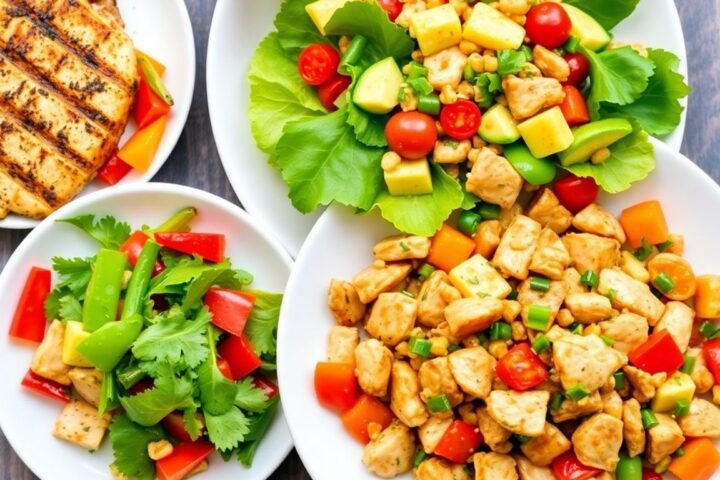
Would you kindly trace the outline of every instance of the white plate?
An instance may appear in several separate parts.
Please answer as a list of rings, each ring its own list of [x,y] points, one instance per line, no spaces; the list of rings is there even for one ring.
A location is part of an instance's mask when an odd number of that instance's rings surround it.
[[[128,33],[137,48],[152,56],[166,66],[163,80],[175,101],[166,130],[151,166],[146,172],[131,171],[119,184],[123,185],[145,183],[151,180],[167,160],[174,148],[182,132],[190,110],[195,82],[195,48],[192,28],[186,7],[183,0],[116,0]],[[0,221],[0,229],[30,229],[38,225],[39,221],[16,215],[11,215]],[[79,193],[79,197],[107,187],[103,182],[95,180]],[[121,140],[120,145],[136,131],[135,125],[131,120]]]
[[[325,360],[328,331],[334,322],[327,306],[327,288],[331,278],[350,279],[358,272],[372,263],[372,246],[387,235],[397,232],[377,214],[358,216],[347,208],[334,206],[327,209],[310,233],[298,257],[289,281],[281,313],[278,341],[278,361],[280,386],[285,396],[294,400],[284,407],[296,448],[305,466],[314,480],[335,480],[342,471],[345,478],[376,480],[361,463],[362,447],[345,432],[337,415],[321,407],[314,396],[313,375],[316,362]],[[717,234],[720,229],[720,222],[715,218],[704,215],[710,205],[720,205],[720,187],[688,159],[656,141],[658,168],[645,180],[626,192],[614,196],[604,195],[599,202],[617,215],[624,207],[649,199],[661,200],[671,230],[685,235],[686,256],[698,273],[720,273],[720,254],[717,249]],[[301,322],[296,312],[302,312]],[[720,471],[713,478],[720,479]]]
[[[218,150],[230,182],[241,203],[248,212],[264,221],[294,257],[297,253],[321,211],[304,215],[294,209],[288,199],[288,189],[277,171],[269,165],[265,154],[258,150],[252,135],[247,112],[249,104],[249,87],[246,74],[256,46],[274,28],[272,22],[279,9],[281,0],[254,1],[250,0],[218,0],[210,32],[207,61],[207,86],[210,117]],[[675,52],[681,59],[681,71],[687,78],[685,44],[677,11],[672,0],[641,0],[637,10],[615,30],[617,39],[637,42]],[[684,130],[685,118],[685,113],[677,130],[665,140],[679,152]]]
[[[109,466],[113,460],[108,439],[100,450],[93,454],[69,443],[55,439],[50,432],[61,410],[60,404],[26,391],[19,384],[28,368],[35,349],[9,341],[7,332],[26,277],[32,266],[50,267],[52,256],[72,257],[93,255],[99,247],[82,232],[69,225],[56,223],[55,219],[86,213],[115,215],[137,228],[144,224],[159,224],[177,210],[189,206],[198,207],[199,214],[192,224],[197,231],[225,233],[227,237],[227,254],[236,266],[246,269],[254,275],[254,286],[261,289],[283,292],[292,266],[291,258],[277,241],[258,226],[256,221],[240,208],[211,194],[188,187],[157,183],[150,183],[103,190],[81,198],[57,211],[31,232],[15,251],[0,276],[0,290],[3,300],[0,306],[0,375],[0,427],[17,454],[34,473],[43,480],[95,480],[111,478]],[[210,471],[197,478],[264,480],[275,470],[292,448],[292,441],[281,409],[259,448],[251,469],[245,469],[235,458],[226,464],[217,454],[212,457]]]

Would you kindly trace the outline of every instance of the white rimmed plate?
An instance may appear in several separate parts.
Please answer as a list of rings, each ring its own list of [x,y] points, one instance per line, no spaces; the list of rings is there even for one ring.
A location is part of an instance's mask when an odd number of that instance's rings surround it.
[[[305,466],[314,480],[335,480],[342,471],[345,478],[357,480],[378,479],[361,464],[362,447],[345,432],[338,416],[319,405],[314,394],[313,375],[316,362],[326,359],[327,334],[334,322],[327,306],[327,288],[331,278],[350,279],[358,272],[372,263],[372,247],[378,240],[397,232],[377,214],[358,216],[350,209],[334,206],[327,209],[313,228],[298,256],[289,281],[281,313],[278,343],[278,361],[280,386],[287,398],[292,398],[285,411],[296,448]],[[691,161],[655,140],[659,167],[645,180],[626,192],[614,196],[603,195],[598,202],[617,215],[623,208],[647,199],[657,199],[661,202],[671,230],[685,236],[685,256],[694,267],[697,274],[720,273],[720,254],[717,249],[717,234],[720,229],[720,221],[707,214],[708,206],[720,204],[720,187]],[[716,472],[713,478],[720,479],[720,472]]]
[[[99,215],[110,214],[129,222],[134,228],[160,223],[180,208],[194,205],[200,213],[191,225],[197,231],[225,233],[227,240],[226,254],[236,266],[251,272],[255,279],[253,286],[260,289],[283,292],[292,266],[292,260],[279,243],[267,233],[242,209],[214,195],[188,187],[156,183],[150,183],[103,190],[81,198],[57,211],[31,232],[15,251],[0,275],[0,289],[4,301],[0,305],[0,379],[0,427],[17,454],[34,473],[43,480],[88,480],[111,479],[109,467],[112,455],[108,439],[97,453],[91,454],[77,446],[54,438],[50,433],[63,406],[23,389],[20,383],[31,362],[35,348],[11,342],[6,335],[26,277],[32,266],[50,267],[52,256],[74,257],[94,255],[99,247],[82,232],[69,225],[56,223],[54,219],[89,213]],[[210,470],[197,478],[264,480],[275,470],[292,448],[292,441],[282,412],[280,410],[257,452],[252,468],[246,470],[235,458],[226,463],[217,455],[212,456]]]
[[[138,184],[150,181],[169,157],[182,132],[190,110],[195,82],[195,63],[196,59],[193,32],[187,10],[183,0],[118,0],[118,5],[128,33],[137,48],[152,56],[167,67],[162,79],[173,96],[175,104],[172,108],[166,130],[151,166],[147,172],[131,171],[119,184]],[[38,225],[39,221],[16,215],[10,215],[0,221],[0,229],[30,229]],[[107,187],[103,182],[95,180],[79,193],[78,198]],[[134,122],[130,121],[122,138],[120,145],[136,131]]]
[[[255,48],[264,36],[274,29],[272,22],[279,9],[282,0],[255,1],[251,0],[218,0],[210,33],[207,58],[207,85],[210,116],[218,150],[229,179],[241,203],[250,214],[262,219],[292,254],[296,255],[321,211],[304,215],[294,209],[288,198],[288,189],[277,171],[269,165],[265,154],[258,150],[252,135],[247,112],[249,104],[249,87],[246,74]],[[675,52],[681,59],[681,72],[686,76],[686,51],[680,21],[673,0],[641,0],[635,13],[614,30],[617,40],[637,42]],[[678,152],[683,138],[685,114],[680,125],[665,141]]]

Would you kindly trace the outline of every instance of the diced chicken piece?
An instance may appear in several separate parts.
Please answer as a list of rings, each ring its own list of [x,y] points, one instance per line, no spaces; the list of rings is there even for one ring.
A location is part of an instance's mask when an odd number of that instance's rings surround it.
[[[390,262],[415,259],[422,259],[428,256],[431,242],[429,238],[420,236],[398,235],[385,238],[374,246],[373,251],[373,255],[378,259]]]
[[[91,368],[76,368],[70,369],[69,376],[75,390],[83,399],[94,406],[98,405],[101,394],[101,388],[103,380],[103,373],[99,370]]]
[[[480,223],[475,235],[476,247],[476,252],[487,259],[493,256],[500,242],[501,230],[501,226],[499,220],[487,220]]]
[[[604,269],[610,268],[614,266],[618,263],[620,256],[620,243],[616,240],[586,233],[571,233],[563,236],[563,241],[571,257],[572,261],[571,265],[575,267],[581,274],[589,270],[597,273]]]
[[[674,301],[666,302],[664,311],[660,319],[654,327],[654,333],[663,330],[668,330],[668,331],[679,348],[683,353],[688,347],[692,331],[695,315],[694,310],[682,302]]]
[[[617,219],[609,212],[595,203],[586,207],[575,215],[572,223],[575,228],[583,232],[594,234],[615,239],[623,245],[626,240],[626,236],[622,227]]]
[[[521,450],[535,465],[542,466],[546,466],[550,464],[554,458],[569,450],[572,446],[570,442],[562,432],[557,427],[546,421],[543,433],[539,436],[533,438],[521,445]]]
[[[65,326],[60,320],[53,320],[48,328],[42,341],[36,350],[30,367],[32,372],[40,376],[64,385],[71,385],[71,380],[69,373],[72,367],[65,364],[62,360],[63,341],[65,333]]]
[[[626,309],[632,312],[647,318],[650,325],[654,326],[663,314],[664,306],[662,302],[657,298],[653,294],[648,286],[634,279],[625,273],[618,269],[614,269],[606,268],[600,272],[598,290],[600,294],[610,296],[613,306],[619,310]]]
[[[434,457],[426,460],[421,463],[414,472],[414,480],[471,480],[463,465],[458,464],[454,464],[440,458]]]
[[[567,295],[574,293],[584,293],[589,291],[588,287],[581,283],[581,275],[576,269],[571,267],[566,269],[563,273],[563,280],[566,286]]]
[[[546,109],[559,104],[563,101],[564,97],[562,86],[559,81],[553,78],[534,77],[521,79],[513,75],[508,75],[503,78],[502,86],[508,103],[509,108],[515,120],[520,121],[527,119]]]
[[[600,394],[603,402],[603,412],[613,416],[619,419],[622,419],[623,411],[623,401],[618,392],[613,389],[606,392]]]
[[[538,241],[537,248],[532,257],[529,269],[534,272],[545,276],[554,280],[561,280],[565,269],[570,265],[571,259],[567,250],[557,233],[546,227],[541,233]]]
[[[667,374],[664,372],[660,372],[653,375],[649,373],[629,365],[623,368],[627,379],[633,388],[633,397],[641,403],[647,402],[654,398],[657,390],[667,379]]]
[[[647,340],[649,327],[646,319],[642,316],[631,313],[623,313],[606,321],[599,323],[602,334],[608,337],[614,341],[613,348],[628,355],[633,349],[642,344]]]
[[[613,309],[610,300],[605,296],[592,292],[585,293],[577,293],[569,295],[565,298],[565,304],[575,318],[577,322],[585,324],[597,323],[615,316],[618,312]]]
[[[505,208],[501,208],[500,217],[498,220],[500,224],[502,233],[504,232],[513,222],[517,216],[523,214],[523,207],[518,203],[514,203],[511,207]]]
[[[577,418],[602,411],[604,406],[600,393],[596,391],[576,402],[570,399],[565,399],[557,410],[551,410],[551,414],[554,422],[558,423]]]
[[[436,447],[447,430],[453,422],[453,417],[443,418],[435,416],[431,416],[425,423],[418,428],[418,436],[424,451],[429,455],[433,453]]]
[[[504,300],[504,305],[503,318],[507,323],[511,323],[520,315],[522,308],[521,304],[516,300]],[[513,338],[515,339],[515,335]]]
[[[435,146],[433,152],[433,162],[440,164],[456,164],[463,163],[468,159],[468,155],[472,147],[470,140],[455,141],[451,139],[439,140],[435,142]]]
[[[493,323],[502,317],[504,306],[502,301],[491,297],[484,298],[465,298],[455,301],[446,307],[445,312],[445,317],[447,321],[450,333],[454,338],[459,339],[478,332],[487,328]]]
[[[492,383],[496,364],[496,360],[481,346],[466,348],[458,350],[452,353],[447,357],[449,365],[453,378],[466,394],[474,397],[483,399],[488,396],[492,388]]]
[[[619,452],[623,442],[623,421],[604,413],[598,413],[583,422],[575,431],[572,436],[572,441],[575,453],[580,461],[585,465],[609,471],[614,471],[619,460]]]
[[[392,263],[380,268],[373,266],[366,268],[355,276],[352,281],[352,284],[355,288],[360,299],[363,303],[367,304],[375,300],[381,293],[391,291],[397,285],[404,281],[410,273],[412,269],[411,265],[407,263]]]
[[[650,464],[656,464],[677,450],[684,443],[685,438],[680,427],[670,415],[659,413],[655,414],[659,424],[647,430],[647,448],[646,455]]]
[[[418,372],[418,377],[421,388],[420,396],[426,403],[432,398],[444,394],[453,406],[459,405],[463,400],[463,395],[452,375],[447,357],[439,357],[423,362]],[[442,412],[451,416],[453,412]]]
[[[418,311],[418,322],[423,325],[429,327],[435,327],[445,321],[444,309],[452,302],[461,298],[461,294],[455,287],[450,284],[447,274],[440,270],[435,270],[422,285],[421,289],[418,295],[419,300]]]
[[[520,480],[556,480],[556,478],[552,471],[549,467],[542,467],[538,466],[533,463],[523,455],[515,455],[514,457],[516,461]]]
[[[398,421],[394,421],[391,425],[381,432],[378,437],[371,441],[364,449],[362,461],[371,472],[382,478],[392,478],[411,470],[415,451],[415,439],[409,428]]]
[[[499,453],[509,453],[512,449],[512,444],[508,441],[512,435],[512,432],[501,425],[492,418],[485,407],[476,410],[476,414],[478,421],[479,430],[483,436],[484,441],[488,446],[492,450]]]
[[[515,461],[512,456],[504,454],[490,452],[488,453],[477,453],[473,455],[473,463],[475,471],[475,480],[517,480],[518,478]]]
[[[540,224],[528,217],[522,215],[518,215],[508,228],[504,234],[493,258],[493,264],[506,276],[524,280],[528,277],[529,267],[534,253],[536,249],[541,230]]]
[[[644,263],[637,259],[633,253],[633,252],[625,250],[621,252],[621,257],[619,265],[622,271],[623,271],[633,278],[643,283],[650,283],[650,275]]]
[[[568,63],[564,58],[552,51],[540,45],[536,45],[533,49],[533,63],[540,69],[544,76],[553,78],[561,82],[564,82],[569,78],[570,70]]]
[[[333,326],[330,331],[328,342],[327,358],[329,362],[344,363],[354,363],[354,355],[355,349],[358,345],[359,341],[359,332],[357,328],[353,327]]]
[[[365,326],[368,333],[389,346],[394,346],[407,338],[414,327],[417,316],[418,304],[416,299],[399,292],[381,293],[371,310]]]
[[[498,155],[488,148],[482,148],[472,168],[467,177],[466,187],[467,191],[477,196],[486,202],[498,205],[504,208],[510,208],[515,202],[522,188],[523,179],[510,163],[503,157]]]
[[[358,382],[362,390],[371,395],[382,397],[386,396],[392,368],[393,356],[392,352],[379,341],[375,339],[369,339],[360,343],[355,350],[354,355]]]
[[[591,392],[597,390],[608,382],[613,373],[628,362],[626,355],[606,345],[604,341],[595,335],[582,336],[578,335],[565,335],[554,341],[552,357],[555,368],[559,374],[564,389],[567,390],[579,384],[583,385]]]
[[[696,393],[700,394],[709,392],[714,384],[714,377],[707,367],[703,353],[699,348],[689,348],[686,353],[688,356],[692,356],[696,359],[694,367],[691,374],[691,377],[696,386]]]
[[[645,449],[646,441],[645,429],[643,428],[640,403],[635,399],[629,399],[623,403],[623,415],[622,419],[624,424],[623,431],[624,440],[630,457],[634,457],[643,453]]]
[[[70,401],[64,408],[53,429],[53,435],[58,438],[72,442],[88,450],[96,450],[100,447],[112,417],[108,414],[100,415],[94,406],[81,399],[77,398]]]
[[[691,403],[690,407],[689,414],[679,419],[679,425],[684,435],[690,437],[699,437],[720,438],[720,409],[712,403],[706,400],[699,398],[694,398]]]
[[[361,301],[355,289],[351,283],[332,279],[330,285],[328,292],[328,305],[337,323],[344,326],[351,326],[363,319],[367,307]]]
[[[396,23],[404,28],[408,29],[410,25],[410,20],[412,16],[416,13],[427,10],[427,6],[425,0],[418,0],[411,3],[402,3],[402,9],[400,13],[395,20]]]
[[[391,401],[391,409],[400,420],[406,425],[410,427],[416,427],[421,425],[427,421],[428,417],[428,413],[425,406],[420,397],[420,386],[416,372],[412,368],[408,363],[397,361],[393,363],[390,389]]]
[[[423,62],[428,71],[427,78],[434,89],[441,90],[443,86],[448,85],[454,89],[458,86],[463,77],[463,71],[467,61],[467,57],[457,46],[448,48],[426,57]]]
[[[566,294],[566,284],[562,281],[551,281],[549,290],[545,292],[538,291],[531,288],[529,279],[522,282],[518,287],[518,295],[517,299],[521,306],[521,314],[523,322],[527,325],[529,307],[534,304],[537,305],[549,307],[550,311],[550,324],[551,326],[562,305]]]
[[[541,435],[544,431],[545,419],[547,412],[547,406],[550,395],[548,391],[528,391],[522,392],[493,390],[486,400],[488,412],[492,418],[505,428],[517,434],[533,437]]]
[[[571,212],[561,205],[558,199],[550,188],[543,188],[534,198],[527,210],[527,215],[545,227],[549,228],[558,234],[564,233],[572,224],[573,216]]]

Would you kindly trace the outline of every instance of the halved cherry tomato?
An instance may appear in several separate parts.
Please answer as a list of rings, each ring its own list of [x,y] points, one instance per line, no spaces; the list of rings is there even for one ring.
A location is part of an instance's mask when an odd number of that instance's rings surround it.
[[[628,354],[629,361],[636,367],[651,374],[662,372],[666,372],[668,377],[675,373],[683,364],[684,356],[668,331],[664,329],[650,335],[646,341],[637,347]]]
[[[572,85],[578,87],[582,86],[589,74],[590,65],[588,59],[580,53],[568,53],[564,55],[564,58],[568,64],[570,71],[568,78],[562,85]]]
[[[565,96],[560,106],[563,115],[569,126],[577,126],[589,122],[590,118],[586,102],[581,92],[575,86],[569,85],[565,85],[563,89]]]
[[[337,108],[334,102],[348,87],[352,81],[350,77],[337,74],[321,85],[318,89],[318,94],[320,102],[327,110],[332,111],[336,110]]]
[[[315,390],[319,403],[325,407],[335,411],[344,412],[350,409],[355,403],[358,391],[358,387],[354,365],[347,363],[318,362],[315,369],[314,382]]]
[[[133,167],[123,161],[117,156],[117,152],[115,152],[98,171],[97,178],[108,185],[115,185],[121,180],[132,170]]]
[[[643,468],[642,471],[642,480],[663,480],[663,479],[662,475],[649,468]]]
[[[555,182],[553,188],[554,192],[563,206],[573,213],[577,213],[595,201],[599,193],[599,189],[594,179],[590,177],[577,177],[573,175],[570,175]]]
[[[461,420],[455,420],[445,432],[436,447],[434,453],[455,463],[460,464],[464,464],[473,454],[483,441],[483,437],[478,428],[467,423]]]
[[[216,263],[220,262],[224,259],[225,245],[225,236],[222,234],[183,232],[156,232],[154,235],[156,242],[162,246],[176,251],[190,255],[198,255],[204,259]]]
[[[499,378],[508,386],[514,390],[519,391],[527,390],[542,383],[548,376],[548,371],[540,359],[531,349],[529,343],[520,343],[515,346],[499,359],[496,368],[496,372]]]
[[[538,44],[549,49],[553,49],[561,47],[568,39],[572,25],[570,18],[565,11],[559,4],[550,2],[544,2],[534,6],[528,11],[525,26],[526,32],[532,43]]]
[[[448,136],[456,140],[464,140],[476,135],[481,124],[482,114],[479,107],[474,102],[467,100],[458,100],[457,102],[443,107],[440,114],[440,122],[443,129]]]
[[[32,267],[29,274],[17,305],[9,333],[10,338],[35,343],[41,343],[44,337],[47,324],[44,305],[45,301],[51,290],[51,274],[49,270],[37,267]]]
[[[406,112],[398,112],[391,117],[385,127],[385,133],[388,144],[391,149],[403,158],[412,160],[422,158],[432,151],[437,140],[438,134],[434,119],[430,115],[415,111],[410,111]]]
[[[597,475],[602,471],[596,468],[587,466],[580,462],[572,450],[570,450],[557,457],[553,460],[551,465],[553,473],[558,480],[585,480]]]
[[[401,12],[403,7],[403,5],[400,0],[378,0],[380,5],[388,14],[390,20],[394,22]]]
[[[298,60],[298,70],[303,80],[310,85],[317,86],[321,85],[333,77],[340,63],[340,57],[338,52],[331,46],[327,44],[311,44],[302,51]]]

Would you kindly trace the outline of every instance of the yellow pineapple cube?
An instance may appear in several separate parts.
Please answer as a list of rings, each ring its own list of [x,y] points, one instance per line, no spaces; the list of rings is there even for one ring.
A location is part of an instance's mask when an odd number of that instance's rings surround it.
[[[325,35],[325,27],[332,17],[335,12],[351,0],[318,0],[307,5],[306,5],[305,9],[320,32],[321,34]]]
[[[482,2],[477,2],[473,8],[472,14],[464,26],[463,34],[463,38],[485,48],[497,50],[506,49],[518,49],[523,43],[525,36],[525,29],[521,26],[499,11],[489,5]]]
[[[423,55],[428,56],[450,47],[457,45],[462,41],[462,31],[460,19],[456,11],[452,5],[448,4],[443,5],[416,13],[410,18],[410,31],[416,37]]]
[[[453,268],[449,273],[449,278],[451,282],[461,293],[464,297],[473,298],[491,297],[503,299],[512,292],[512,288],[497,270],[493,266],[493,265],[481,255],[477,254]]]
[[[425,158],[415,160],[404,160],[391,170],[384,170],[384,178],[390,194],[394,196],[423,195],[432,193],[433,189],[431,173],[428,162]]]
[[[564,117],[560,108],[556,106],[529,119],[517,125],[518,130],[533,155],[538,158],[543,158],[562,151],[568,148],[573,142],[574,136],[567,122]]]

